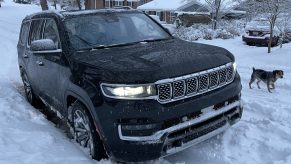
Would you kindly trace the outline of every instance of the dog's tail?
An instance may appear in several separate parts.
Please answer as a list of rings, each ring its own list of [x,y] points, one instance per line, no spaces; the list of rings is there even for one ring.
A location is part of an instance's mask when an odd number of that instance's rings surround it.
[[[253,68],[253,72],[256,70],[253,66],[252,70]]]

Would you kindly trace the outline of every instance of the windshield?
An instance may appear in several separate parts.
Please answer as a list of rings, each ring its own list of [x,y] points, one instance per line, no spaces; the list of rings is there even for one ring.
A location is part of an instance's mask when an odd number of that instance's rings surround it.
[[[253,20],[255,21],[251,21],[250,24],[250,25],[255,26],[269,26],[269,21],[267,20]]]
[[[148,41],[161,40],[171,37],[168,33],[157,24],[149,18],[144,14],[140,13],[102,13],[104,14],[92,15],[87,15],[80,17],[69,18],[65,20],[66,31],[68,32],[69,38],[72,45],[76,50],[89,49],[117,45],[122,45],[130,43],[136,43],[144,41]]]

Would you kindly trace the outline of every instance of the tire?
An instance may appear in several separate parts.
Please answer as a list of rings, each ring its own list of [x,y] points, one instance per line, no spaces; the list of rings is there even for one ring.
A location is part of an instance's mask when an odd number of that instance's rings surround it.
[[[21,76],[24,87],[25,95],[26,98],[29,103],[36,108],[40,109],[45,107],[44,103],[41,100],[34,92],[31,85],[27,75],[24,70],[21,71]]]
[[[246,42],[246,45],[250,46],[254,45],[252,43],[248,42]]]
[[[75,141],[81,145],[84,148],[88,150],[89,148],[90,155],[92,158],[99,161],[103,159],[108,158],[101,139],[97,132],[91,116],[84,105],[78,101],[77,101],[71,105],[72,113],[72,122],[73,134]]]

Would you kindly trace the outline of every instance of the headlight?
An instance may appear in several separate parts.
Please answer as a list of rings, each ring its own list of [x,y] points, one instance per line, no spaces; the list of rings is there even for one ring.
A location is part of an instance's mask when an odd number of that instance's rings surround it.
[[[107,97],[119,99],[142,99],[153,98],[153,96],[156,96],[156,92],[155,85],[127,85],[109,84],[103,84],[105,83],[101,84],[101,88],[104,95]]]
[[[233,62],[233,69],[235,73],[237,71],[237,67],[236,62]]]

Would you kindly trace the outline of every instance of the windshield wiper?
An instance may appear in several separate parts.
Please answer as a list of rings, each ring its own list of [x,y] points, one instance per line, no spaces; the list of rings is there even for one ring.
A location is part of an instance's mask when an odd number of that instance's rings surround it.
[[[148,39],[141,41],[144,42],[156,42],[160,41],[169,40],[173,38],[171,37],[166,38],[154,39]]]
[[[103,49],[115,47],[121,47],[125,46],[134,45],[139,43],[141,42],[132,42],[130,43],[125,43],[119,44],[105,45],[101,45],[93,46],[92,50],[93,48],[93,50],[96,49]]]
[[[168,37],[168,38],[155,39],[149,40],[151,39],[147,40],[144,40],[135,42],[125,43],[118,44],[104,45],[98,45],[92,46],[92,50],[103,49],[117,47],[121,47],[126,46],[133,45],[145,42],[155,42],[159,41],[168,40],[172,39],[172,37]]]

